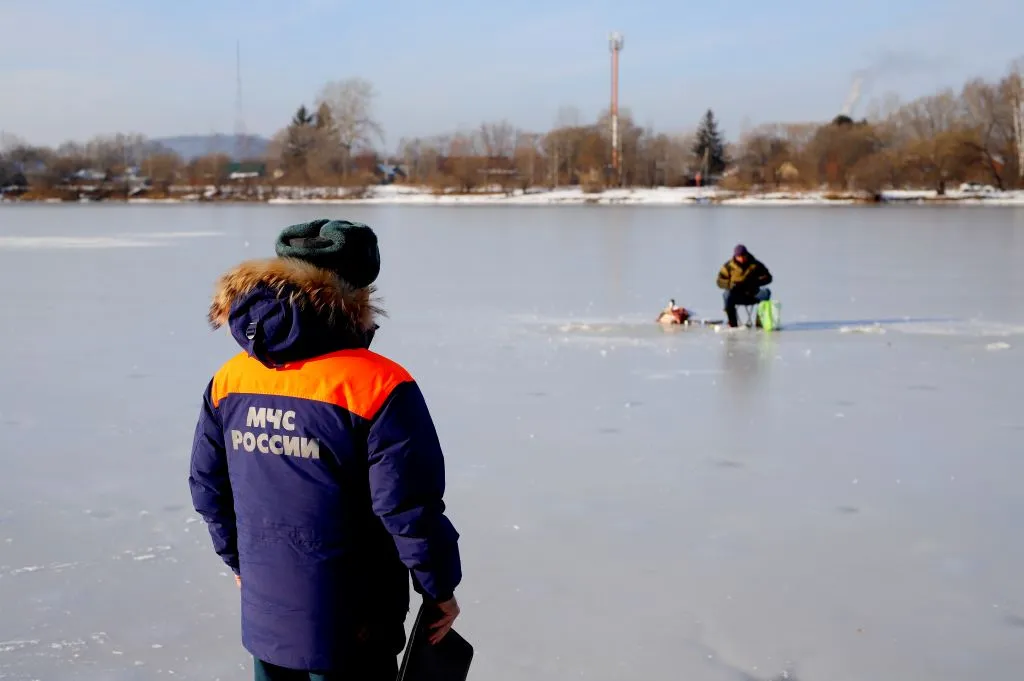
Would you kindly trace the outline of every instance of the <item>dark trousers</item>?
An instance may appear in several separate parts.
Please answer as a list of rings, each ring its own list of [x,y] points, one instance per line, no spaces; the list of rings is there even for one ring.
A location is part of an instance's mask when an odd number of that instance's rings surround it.
[[[324,672],[286,669],[254,658],[254,681],[395,681],[398,671],[397,656],[382,651],[382,654],[359,661],[345,671],[328,671]]]
[[[734,327],[738,326],[737,312],[736,308],[740,305],[756,305],[759,303],[770,299],[770,289],[766,288],[755,289],[757,290],[743,289],[732,289],[723,293],[724,304],[729,326]]]

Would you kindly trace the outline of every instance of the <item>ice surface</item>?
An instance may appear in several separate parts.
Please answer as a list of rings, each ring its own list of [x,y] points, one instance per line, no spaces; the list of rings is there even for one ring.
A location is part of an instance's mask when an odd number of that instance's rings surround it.
[[[4,291],[4,390],[0,391],[3,466],[0,488],[0,679],[249,679],[249,661],[238,641],[238,592],[191,509],[187,486],[188,452],[201,393],[215,368],[236,349],[223,332],[211,333],[204,320],[214,278],[240,258],[269,255],[279,227],[325,214],[367,221],[379,230],[384,264],[379,284],[388,312],[373,347],[404,363],[421,382],[447,449],[450,512],[462,535],[465,572],[458,629],[478,647],[472,679],[509,680],[691,678],[709,681],[885,681],[1013,678],[1024,663],[1024,549],[1020,537],[1024,376],[1024,210],[932,207],[662,210],[622,207],[505,208],[264,206],[0,206],[0,279]],[[669,296],[704,318],[722,315],[713,277],[738,240],[764,259],[775,275],[784,331],[774,334],[660,327],[652,321]]]

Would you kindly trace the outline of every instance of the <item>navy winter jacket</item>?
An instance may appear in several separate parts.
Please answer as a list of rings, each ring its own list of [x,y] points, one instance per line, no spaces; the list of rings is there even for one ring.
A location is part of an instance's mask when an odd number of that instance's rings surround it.
[[[309,670],[345,669],[346,658],[361,645],[381,641],[403,621],[409,609],[409,574],[417,592],[436,602],[449,599],[462,578],[457,533],[444,514],[444,461],[437,435],[419,386],[401,366],[367,349],[376,327],[370,289],[353,289],[329,272],[290,258],[244,262],[220,279],[209,317],[214,328],[227,324],[243,351],[222,365],[206,388],[195,433],[189,480],[194,507],[208,525],[215,551],[241,579],[242,643],[257,658],[284,667]],[[402,641],[384,643],[400,652]]]

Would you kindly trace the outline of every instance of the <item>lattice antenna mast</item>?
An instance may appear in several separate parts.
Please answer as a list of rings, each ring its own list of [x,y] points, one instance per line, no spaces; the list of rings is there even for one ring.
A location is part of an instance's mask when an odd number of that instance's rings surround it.
[[[244,118],[242,78],[240,48],[240,40],[236,44],[236,99],[235,106],[236,110],[234,132],[234,153],[236,161],[241,161],[248,157],[248,139],[246,134]]]

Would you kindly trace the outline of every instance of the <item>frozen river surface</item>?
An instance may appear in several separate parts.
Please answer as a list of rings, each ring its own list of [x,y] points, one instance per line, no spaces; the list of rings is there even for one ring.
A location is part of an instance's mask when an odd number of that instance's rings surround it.
[[[163,206],[30,206],[0,208],[3,388],[0,392],[0,679],[119,681],[248,679],[252,672],[238,635],[238,593],[189,504],[188,455],[200,396],[211,374],[236,348],[224,332],[210,332],[204,319],[215,277],[241,258],[269,255],[281,226],[323,215],[366,220],[379,231],[384,265],[378,284],[389,311],[373,347],[405,364],[422,384],[447,450],[450,514],[463,536],[462,633],[478,647],[471,679],[494,681],[697,679],[704,681],[947,681],[1017,679],[1024,664],[1024,406],[1024,210],[993,208],[535,208]],[[781,333],[665,332],[651,321],[669,296],[703,316],[722,316],[714,274],[740,240],[774,272],[785,328]]]

